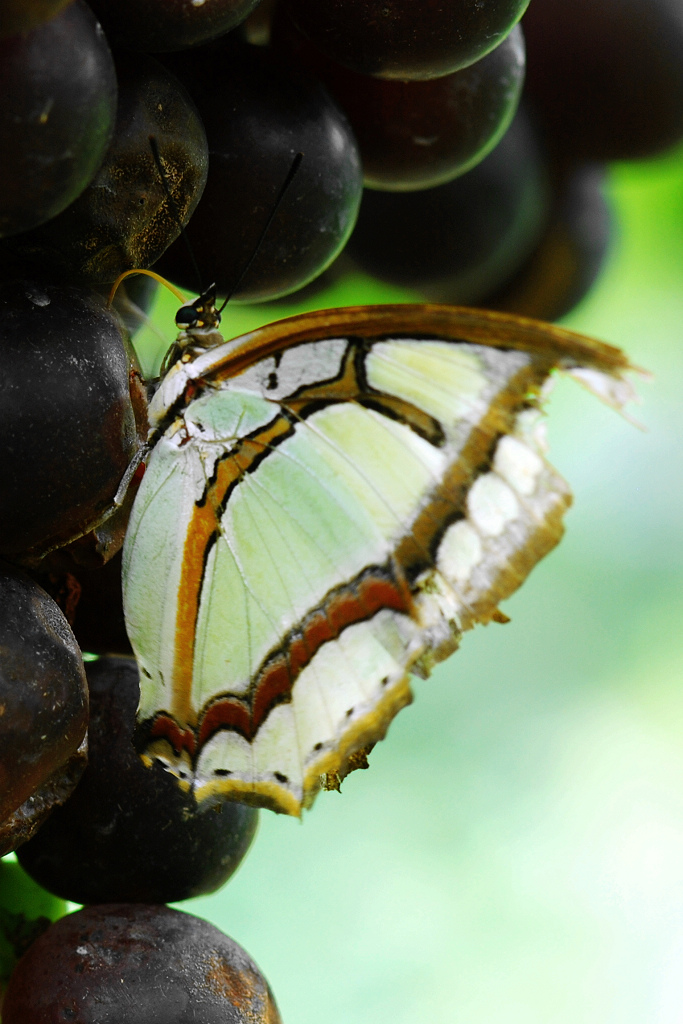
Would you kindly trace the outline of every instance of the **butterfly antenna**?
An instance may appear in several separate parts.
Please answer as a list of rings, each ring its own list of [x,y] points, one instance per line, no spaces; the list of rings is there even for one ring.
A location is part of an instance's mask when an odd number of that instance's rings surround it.
[[[217,312],[220,315],[230,299],[235,293],[251,267],[259,251],[265,237],[282,201],[300,166],[303,159],[303,153],[299,152],[295,156],[280,189],[250,257],[238,276]]]
[[[167,176],[162,164],[157,141],[154,135],[149,135],[149,142],[155,164],[159,173],[172,216],[180,230],[180,234],[187,249],[190,260],[199,286],[198,291],[200,295],[204,290],[202,276],[195,255],[180,216],[178,208],[170,189]]]

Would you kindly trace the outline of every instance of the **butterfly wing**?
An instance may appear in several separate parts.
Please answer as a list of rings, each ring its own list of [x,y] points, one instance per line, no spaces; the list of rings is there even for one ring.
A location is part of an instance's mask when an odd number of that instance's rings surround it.
[[[382,738],[395,713],[410,700],[408,673],[424,674],[456,648],[463,630],[498,616],[498,604],[519,586],[535,563],[558,542],[570,492],[544,458],[537,399],[553,368],[583,366],[604,378],[618,378],[627,361],[616,350],[553,334],[550,342],[499,314],[483,335],[453,310],[447,327],[423,312],[409,326],[385,309],[375,323],[368,310],[328,312],[275,324],[178,369],[189,401],[179,404],[179,380],[164,382],[173,394],[172,421],[154,450],[135,503],[124,551],[124,601],[129,633],[141,670],[141,709],[146,757],[157,757],[202,799],[219,793],[294,814],[310,804],[325,778],[344,776],[356,752]]]

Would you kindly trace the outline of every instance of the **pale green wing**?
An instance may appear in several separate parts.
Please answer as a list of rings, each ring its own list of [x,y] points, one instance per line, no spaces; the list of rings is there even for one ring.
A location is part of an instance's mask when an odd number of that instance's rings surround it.
[[[146,751],[191,785],[199,800],[220,793],[295,814],[311,803],[322,782],[344,775],[355,753],[383,736],[394,714],[410,700],[407,673],[427,674],[433,663],[454,651],[463,629],[498,616],[498,607],[562,535],[561,516],[570,499],[566,485],[545,461],[535,401],[558,355],[438,339],[385,338],[365,340],[346,336],[296,344],[262,359],[238,375],[203,373],[205,384],[170,425],[152,455],[133,510],[124,553],[124,600],[129,633],[144,679],[139,713],[147,735]]]

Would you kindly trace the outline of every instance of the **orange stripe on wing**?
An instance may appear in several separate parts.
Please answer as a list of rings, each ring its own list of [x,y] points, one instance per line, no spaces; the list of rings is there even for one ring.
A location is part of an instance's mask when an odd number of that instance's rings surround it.
[[[196,631],[201,596],[208,555],[212,543],[218,534],[220,520],[230,490],[253,466],[273,444],[292,430],[291,422],[284,416],[279,417],[252,437],[239,442],[232,454],[218,462],[215,479],[209,484],[202,503],[194,506],[188,527],[184,546],[176,620],[172,685],[173,693],[172,712],[177,721],[190,725],[196,724],[196,713],[193,708],[191,698]]]

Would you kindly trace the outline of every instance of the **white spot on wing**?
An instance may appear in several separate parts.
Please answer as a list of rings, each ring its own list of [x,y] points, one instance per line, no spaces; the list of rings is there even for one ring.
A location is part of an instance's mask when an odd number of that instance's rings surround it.
[[[469,493],[467,501],[469,517],[479,531],[485,536],[499,536],[505,528],[506,524],[520,516],[520,505],[512,489],[495,473],[487,473],[476,480]]]
[[[437,566],[447,579],[463,582],[468,580],[473,569],[481,560],[483,556],[483,550],[480,536],[468,521],[463,519],[450,526],[446,532],[437,553]]]
[[[539,456],[519,440],[510,436],[504,436],[498,444],[493,465],[495,472],[500,476],[521,495],[526,496],[532,495],[536,488],[538,480],[543,468],[543,462]]]

